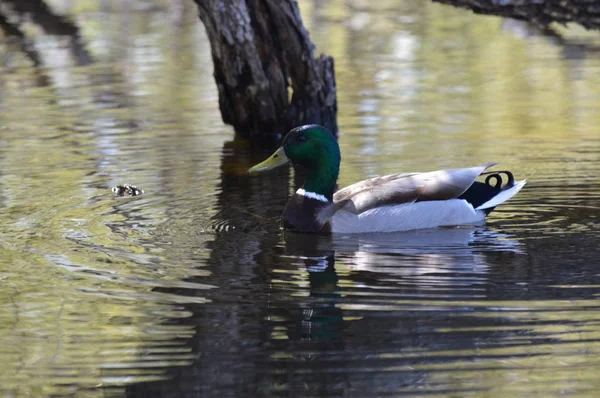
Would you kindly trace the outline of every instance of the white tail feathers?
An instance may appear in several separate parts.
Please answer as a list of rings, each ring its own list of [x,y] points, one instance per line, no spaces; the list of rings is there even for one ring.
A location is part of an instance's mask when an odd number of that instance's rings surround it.
[[[523,187],[526,183],[526,180],[522,180],[520,181],[516,181],[514,185],[510,188],[503,190],[486,202],[476,208],[475,210],[482,210],[495,207],[503,203],[511,198],[519,192]]]

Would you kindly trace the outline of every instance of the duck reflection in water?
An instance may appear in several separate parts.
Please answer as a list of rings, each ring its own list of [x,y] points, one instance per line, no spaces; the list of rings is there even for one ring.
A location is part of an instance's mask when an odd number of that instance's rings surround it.
[[[347,320],[364,321],[364,310],[381,310],[391,306],[400,309],[392,303],[397,299],[419,296],[430,299],[441,298],[472,298],[484,294],[479,287],[487,278],[488,271],[491,265],[513,260],[514,256],[522,255],[524,251],[522,244],[506,235],[484,228],[448,228],[386,234],[351,235],[331,237],[286,232],[282,235],[285,243],[285,257],[292,259],[288,266],[296,266],[298,271],[305,271],[304,281],[308,281],[308,300],[296,300],[300,308],[290,310],[288,321],[296,326],[287,328],[289,339],[322,340],[336,340],[343,345],[344,329],[349,327]],[[303,294],[295,289],[294,296]]]
[[[342,309],[337,304],[341,297],[338,285],[339,277],[335,269],[335,251],[327,247],[326,241],[327,237],[305,234],[284,233],[285,249],[286,256],[293,258],[301,270],[307,273],[309,288],[309,298],[308,305],[300,305],[300,312],[294,320],[295,327],[289,329],[295,331],[290,334],[289,338],[315,341],[322,340],[334,340],[338,338],[344,322]]]
[[[424,274],[458,274],[468,272],[473,272],[484,275],[489,267],[487,257],[510,256],[523,253],[522,243],[509,239],[508,235],[495,232],[486,228],[463,227],[412,231],[393,234],[375,234],[360,236],[349,236],[332,241],[337,252],[347,254],[342,257],[342,261],[351,271],[366,271],[407,277]],[[452,278],[447,281],[452,284]]]

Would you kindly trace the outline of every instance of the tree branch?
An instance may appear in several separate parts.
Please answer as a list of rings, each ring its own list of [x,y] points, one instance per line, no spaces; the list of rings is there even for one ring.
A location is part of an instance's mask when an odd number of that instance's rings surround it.
[[[432,1],[452,5],[458,7],[469,9],[476,13],[502,16],[530,22],[543,29],[548,27],[552,22],[555,22],[563,24],[571,22],[579,24],[588,29],[600,29],[600,0],[546,0],[542,1],[538,0],[434,0]]]

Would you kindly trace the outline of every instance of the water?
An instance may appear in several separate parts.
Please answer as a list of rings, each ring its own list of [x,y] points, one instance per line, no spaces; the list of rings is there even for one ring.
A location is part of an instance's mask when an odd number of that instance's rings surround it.
[[[305,21],[319,50],[335,56],[338,87],[340,140],[343,157],[340,185],[386,173],[466,166],[494,161],[529,181],[524,190],[491,215],[485,227],[328,238],[284,233],[276,221],[297,181],[284,169],[250,179],[245,170],[268,155],[273,148],[255,148],[238,138],[220,121],[209,46],[192,4],[165,3],[53,2],[54,10],[71,16],[82,29],[83,43],[95,61],[87,66],[62,37],[32,33],[41,64],[36,67],[11,39],[0,40],[0,282],[0,390],[3,396],[398,396],[430,395],[444,397],[597,396],[600,365],[599,178],[600,62],[597,37],[576,28],[564,29],[565,40],[541,36],[521,25],[421,1],[385,2],[369,5],[336,1],[300,3]],[[109,187],[124,183],[140,185],[147,194],[133,198],[114,198]]]

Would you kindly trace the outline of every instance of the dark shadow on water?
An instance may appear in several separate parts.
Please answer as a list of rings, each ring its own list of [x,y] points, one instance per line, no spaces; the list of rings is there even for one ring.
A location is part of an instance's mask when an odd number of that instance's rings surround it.
[[[510,33],[517,37],[524,39],[535,38],[543,38],[553,45],[560,48],[564,59],[575,61],[585,59],[596,56],[600,51],[600,46],[590,43],[573,41],[560,35],[558,32],[550,28],[542,29],[528,22],[506,18],[502,20],[501,29],[504,32]]]
[[[78,66],[90,65],[94,60],[85,47],[77,25],[67,18],[53,12],[51,8],[42,0],[2,0],[0,3],[4,5],[3,11],[7,13],[0,16],[0,24],[6,33],[20,39],[24,53],[31,59],[36,67],[41,65],[41,61],[39,56],[21,29],[16,25],[7,21],[12,20],[23,21],[29,20],[41,28],[45,34],[66,37],[69,41],[69,47]]]

